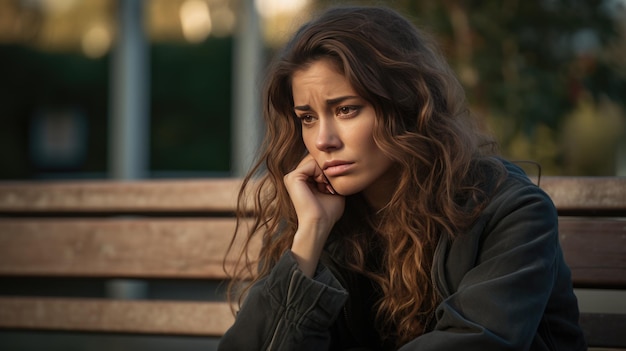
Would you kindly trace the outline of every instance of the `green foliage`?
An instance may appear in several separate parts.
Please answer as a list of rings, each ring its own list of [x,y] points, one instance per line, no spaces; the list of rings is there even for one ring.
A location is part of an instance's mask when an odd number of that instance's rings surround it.
[[[468,100],[473,110],[487,119],[500,139],[505,154],[529,158],[537,155],[550,156],[544,160],[557,174],[577,167],[563,164],[572,160],[563,154],[564,147],[558,143],[563,137],[563,126],[568,118],[587,96],[591,95],[596,102],[605,97],[624,107],[626,103],[626,63],[607,55],[607,49],[626,40],[623,28],[619,28],[619,23],[626,20],[626,11],[619,2],[604,0],[480,1],[440,0],[402,1],[382,2],[410,17],[419,26],[429,31],[435,36],[466,89]],[[511,148],[520,147],[520,138],[524,138],[529,145],[525,154]],[[319,7],[347,3],[336,1],[319,1]],[[381,1],[351,1],[358,4],[381,5]],[[534,144],[550,148],[550,150],[534,150]],[[552,140],[548,142],[538,140],[549,136]]]

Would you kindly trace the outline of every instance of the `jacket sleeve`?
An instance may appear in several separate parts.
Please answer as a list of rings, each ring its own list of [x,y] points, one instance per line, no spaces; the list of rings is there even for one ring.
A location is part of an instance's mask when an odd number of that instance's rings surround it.
[[[269,275],[256,283],[250,290],[237,316],[234,324],[223,336],[218,347],[219,351],[234,350],[327,350],[330,343],[330,327],[338,315],[347,299],[348,294],[328,269],[320,265],[313,280],[306,277],[299,268],[289,250],[282,257]]]
[[[446,286],[450,289],[436,310],[436,325],[433,331],[426,333],[403,346],[401,351],[418,350],[529,350],[537,332],[558,274],[569,278],[569,270],[564,264],[558,240],[557,213],[549,197],[534,185],[517,183],[496,196],[469,233],[457,238],[447,249],[447,259],[439,261],[439,272],[453,272],[445,276],[438,275],[439,286]],[[449,266],[460,264],[469,268],[460,272]]]

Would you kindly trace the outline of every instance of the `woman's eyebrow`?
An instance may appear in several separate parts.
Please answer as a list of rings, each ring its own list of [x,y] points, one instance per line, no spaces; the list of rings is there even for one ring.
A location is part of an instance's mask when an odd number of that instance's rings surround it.
[[[329,106],[332,106],[340,103],[346,100],[351,99],[360,98],[357,96],[349,95],[347,96],[343,96],[326,100],[326,104]],[[297,106],[294,106],[294,110],[305,111],[310,111],[312,110],[310,106],[308,105],[301,105]]]
[[[311,111],[311,107],[308,105],[302,105],[300,106],[294,106],[294,110],[305,111]]]
[[[349,95],[347,96],[343,96],[331,99],[326,100],[327,105],[332,106],[340,103],[346,100],[351,99],[360,98],[357,96],[353,96]]]

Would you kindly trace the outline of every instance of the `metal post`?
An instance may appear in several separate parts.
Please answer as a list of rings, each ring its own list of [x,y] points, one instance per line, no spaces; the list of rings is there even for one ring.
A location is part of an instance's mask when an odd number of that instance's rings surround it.
[[[232,135],[231,168],[231,174],[236,177],[244,175],[252,164],[260,143],[262,132],[259,82],[261,69],[263,41],[259,23],[259,16],[253,0],[242,0],[238,21],[234,50],[232,106],[233,112],[231,131]]]
[[[148,47],[143,26],[143,0],[117,0],[117,33],[116,44],[112,52],[111,69],[111,107],[109,141],[109,169],[110,177],[117,180],[128,180],[144,178],[148,175],[148,146],[149,124],[148,107],[149,93],[149,66]],[[108,296],[123,299],[136,299],[145,297],[148,285],[142,281],[121,279],[108,281],[106,288]]]
[[[116,45],[112,54],[111,69],[111,108],[109,142],[109,167],[110,177],[116,179],[134,179],[143,178],[148,175],[148,139],[149,127],[148,110],[149,64],[148,49],[143,26],[143,0],[117,0],[118,20]]]

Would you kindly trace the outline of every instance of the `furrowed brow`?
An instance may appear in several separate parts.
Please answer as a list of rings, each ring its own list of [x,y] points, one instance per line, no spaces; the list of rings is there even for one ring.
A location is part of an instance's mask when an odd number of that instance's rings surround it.
[[[355,99],[360,97],[357,96],[343,96],[335,98],[326,100],[327,105],[332,106],[340,103],[346,100],[351,99]]]
[[[311,107],[308,105],[302,105],[300,106],[294,106],[294,110],[305,111],[311,111]]]
[[[346,100],[359,98],[358,96],[354,96],[348,95],[350,96],[343,96],[326,100],[326,104],[329,106],[333,106],[338,104],[341,103]],[[294,110],[303,111],[310,111],[312,110],[310,106],[308,105],[301,105],[297,106],[294,106]]]

